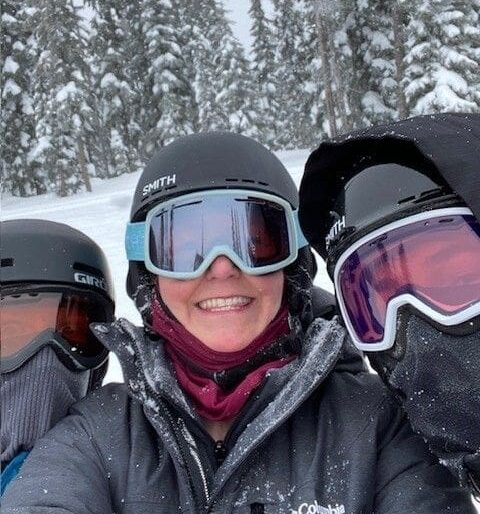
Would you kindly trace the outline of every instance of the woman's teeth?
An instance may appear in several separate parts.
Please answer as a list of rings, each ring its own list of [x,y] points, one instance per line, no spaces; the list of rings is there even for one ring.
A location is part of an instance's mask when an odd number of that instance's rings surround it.
[[[241,296],[234,296],[236,297],[222,298],[215,298],[204,300],[198,303],[199,308],[203,310],[213,310],[217,311],[221,310],[223,311],[232,310],[241,306],[244,306],[252,302],[252,298]]]

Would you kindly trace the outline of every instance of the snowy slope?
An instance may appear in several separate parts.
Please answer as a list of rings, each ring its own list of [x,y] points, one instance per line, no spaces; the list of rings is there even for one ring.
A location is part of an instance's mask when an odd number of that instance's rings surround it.
[[[128,220],[132,195],[139,177],[139,172],[104,181],[97,179],[92,182],[93,193],[79,193],[72,197],[60,198],[52,194],[24,199],[6,195],[2,196],[1,209],[2,219],[21,218],[39,218],[66,223],[86,233],[102,247],[109,261],[114,279],[117,302],[116,316],[125,317],[139,325],[140,316],[125,291],[125,280],[127,272],[127,263],[123,246],[125,225]],[[291,173],[298,186],[303,172],[303,167],[309,152],[298,150],[296,151],[280,152],[278,155]],[[323,263],[319,263],[319,270],[315,283],[331,291],[332,287],[324,269]],[[116,359],[112,359],[106,381],[121,381],[121,373]]]

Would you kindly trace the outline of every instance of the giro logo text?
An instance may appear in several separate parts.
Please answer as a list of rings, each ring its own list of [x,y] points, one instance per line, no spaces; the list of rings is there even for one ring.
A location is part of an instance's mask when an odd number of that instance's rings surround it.
[[[100,288],[106,291],[107,289],[106,285],[106,281],[102,278],[95,277],[84,273],[76,272],[74,275],[74,280],[79,283],[85,284],[99,288]]]
[[[176,174],[171,174],[173,175],[168,175],[160,177],[152,182],[146,184],[143,188],[143,197],[155,191],[164,187],[175,185],[176,181]]]
[[[320,506],[316,499],[313,504],[304,503],[299,506],[297,510],[291,510],[291,514],[345,514],[345,509],[344,505],[337,505],[333,508],[330,504],[326,507]]]

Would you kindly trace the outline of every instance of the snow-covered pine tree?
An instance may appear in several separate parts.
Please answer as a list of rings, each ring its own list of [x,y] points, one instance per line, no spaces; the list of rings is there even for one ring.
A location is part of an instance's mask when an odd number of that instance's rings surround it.
[[[184,67],[183,76],[186,81],[191,92],[190,102],[187,107],[189,111],[185,114],[191,122],[193,132],[198,132],[200,129],[200,120],[198,100],[198,89],[197,84],[200,64],[199,55],[203,54],[201,27],[198,21],[198,10],[197,1],[185,0],[171,0],[175,18],[176,35]]]
[[[182,18],[177,11],[177,4],[168,0],[144,0],[142,16],[142,22],[145,38],[148,67],[145,71],[145,82],[148,89],[146,93],[151,100],[149,107],[149,116],[145,115],[144,121],[149,123],[143,127],[145,134],[144,141],[146,154],[150,155],[155,149],[166,144],[176,137],[190,133],[194,128],[194,120],[190,117],[195,101],[194,91],[189,80],[190,76],[185,56],[182,52],[182,29],[180,25]]]
[[[468,98],[477,106],[471,108],[475,112],[480,112],[480,0],[471,0],[468,2],[463,2],[460,7],[464,14],[458,44],[458,51],[461,57],[458,59],[457,66],[463,61],[463,73],[468,86],[469,92]]]
[[[331,35],[334,30],[332,13],[330,5],[326,0],[312,0],[315,22],[317,45],[317,49],[319,64],[319,81],[322,85],[322,92],[324,108],[324,124],[328,124],[328,129],[325,128],[326,132],[332,137],[337,135],[338,131],[337,118],[335,110],[335,83],[333,70],[335,49],[331,44],[332,39]]]
[[[134,115],[133,102],[133,93],[127,72],[127,42],[130,36],[127,20],[124,16],[128,9],[129,2],[125,0],[94,0],[89,5],[96,11],[91,21],[91,35],[89,39],[89,62],[92,72],[92,99],[93,105],[91,122],[96,135],[87,142],[90,158],[95,167],[95,175],[101,178],[108,178],[136,170],[140,165],[138,158],[138,129],[132,127]]]
[[[254,126],[255,110],[255,98],[249,65],[244,54],[244,49],[234,37],[223,7],[218,0],[194,0],[187,8],[188,15],[192,23],[192,34],[196,35],[195,46],[195,86],[199,111],[199,127],[203,130],[231,130],[251,134]]]
[[[130,140],[134,146],[139,162],[143,163],[149,158],[148,143],[145,139],[146,130],[151,127],[152,121],[151,109],[153,100],[151,96],[152,86],[146,79],[146,71],[149,67],[147,51],[147,42],[145,37],[143,12],[144,8],[144,0],[131,2],[126,1],[122,13],[122,30],[125,31],[126,37],[124,52],[124,69],[128,84],[132,92],[130,108],[131,114],[129,128]]]
[[[49,186],[61,196],[77,192],[83,187],[89,188],[89,177],[86,169],[85,146],[85,119],[88,115],[88,82],[86,78],[89,72],[86,62],[86,33],[82,24],[83,20],[72,0],[65,2],[54,0],[36,0],[37,10],[35,20],[35,36],[41,49],[38,61],[34,71],[34,82],[35,86],[34,99],[37,118],[37,147],[34,151],[43,168],[48,174]]]
[[[257,102],[257,128],[259,136],[259,140],[271,148],[276,148],[277,132],[277,115],[279,108],[276,98],[277,85],[275,81],[275,52],[273,44],[273,34],[271,22],[266,16],[260,0],[251,0],[249,12],[252,23],[250,31],[252,39],[251,59],[252,75]]]
[[[303,121],[298,127],[298,136],[301,147],[308,148],[316,146],[325,133],[323,126],[325,119],[322,97],[323,84],[321,78],[321,61],[318,50],[318,33],[316,21],[316,12],[311,0],[302,0],[295,3],[295,9],[297,13],[299,24],[302,28],[299,32],[300,36],[297,41],[297,51],[296,68],[300,70],[299,76],[303,90],[303,97],[299,106]]]
[[[370,91],[371,77],[369,65],[365,61],[365,56],[370,45],[371,27],[371,18],[372,14],[370,9],[369,0],[341,0],[341,9],[335,9],[333,16],[335,21],[331,24],[337,28],[333,38],[332,45],[335,49],[333,63],[334,70],[338,70],[335,74],[336,100],[341,127],[340,131],[343,132],[370,124],[368,117],[364,111],[366,95],[368,104],[368,92]]]
[[[284,148],[310,147],[312,138],[316,139],[312,125],[311,106],[316,97],[317,92],[314,86],[316,79],[312,77],[311,66],[314,55],[306,49],[311,50],[311,46],[307,42],[314,26],[313,19],[307,14],[312,11],[306,10],[304,1],[295,2],[291,0],[274,0],[273,26],[274,26],[273,36],[276,66],[274,77],[277,85],[276,96],[276,101],[279,107],[275,114],[277,119],[277,146]]]
[[[387,3],[381,0],[363,0],[362,6],[364,25],[361,29],[360,35],[364,49],[363,54],[363,61],[365,69],[365,84],[366,90],[362,92],[361,106],[365,124],[376,124],[389,122],[397,118],[397,89],[394,36],[392,20],[392,9],[397,8],[398,2]]]
[[[21,0],[1,0],[2,35],[1,40],[1,50],[3,61],[1,81],[0,150],[1,185],[2,190],[9,191],[15,195],[24,196],[45,193],[45,187],[42,182],[37,163],[33,157],[31,151],[35,144],[35,121],[32,94],[32,77],[31,71],[36,59],[36,44],[31,32],[31,19],[35,9]]]
[[[244,48],[233,34],[230,21],[222,4],[219,4],[217,25],[224,29],[219,34],[219,48],[223,50],[218,54],[217,73],[220,78],[220,87],[215,100],[224,108],[228,118],[228,124],[229,130],[255,137],[259,136],[256,128],[258,107],[257,96],[250,64],[246,57]]]
[[[411,114],[423,114],[444,111],[474,111],[479,109],[475,96],[475,89],[478,84],[478,61],[475,57],[478,52],[478,25],[472,28],[472,20],[478,19],[478,2],[470,0],[460,2],[453,0],[416,0],[414,13],[407,27],[407,42],[405,91]]]

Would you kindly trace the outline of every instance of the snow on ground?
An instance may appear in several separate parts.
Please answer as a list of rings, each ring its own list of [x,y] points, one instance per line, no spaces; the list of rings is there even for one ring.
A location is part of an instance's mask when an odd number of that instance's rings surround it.
[[[84,232],[100,245],[108,258],[114,280],[117,304],[116,313],[118,317],[124,317],[140,325],[140,316],[125,291],[125,281],[128,267],[124,249],[124,238],[125,226],[128,221],[132,196],[140,173],[132,173],[108,180],[92,180],[92,193],[80,193],[72,197],[60,198],[53,194],[44,195],[28,198],[19,198],[6,195],[2,195],[1,208],[2,219],[23,218],[39,218],[68,224]],[[278,156],[290,172],[298,186],[303,172],[303,167],[309,153],[306,149],[291,151],[279,152]],[[106,379],[107,382],[123,380],[117,359],[112,357]],[[331,291],[333,289],[322,262],[319,260],[319,272],[314,283]]]

